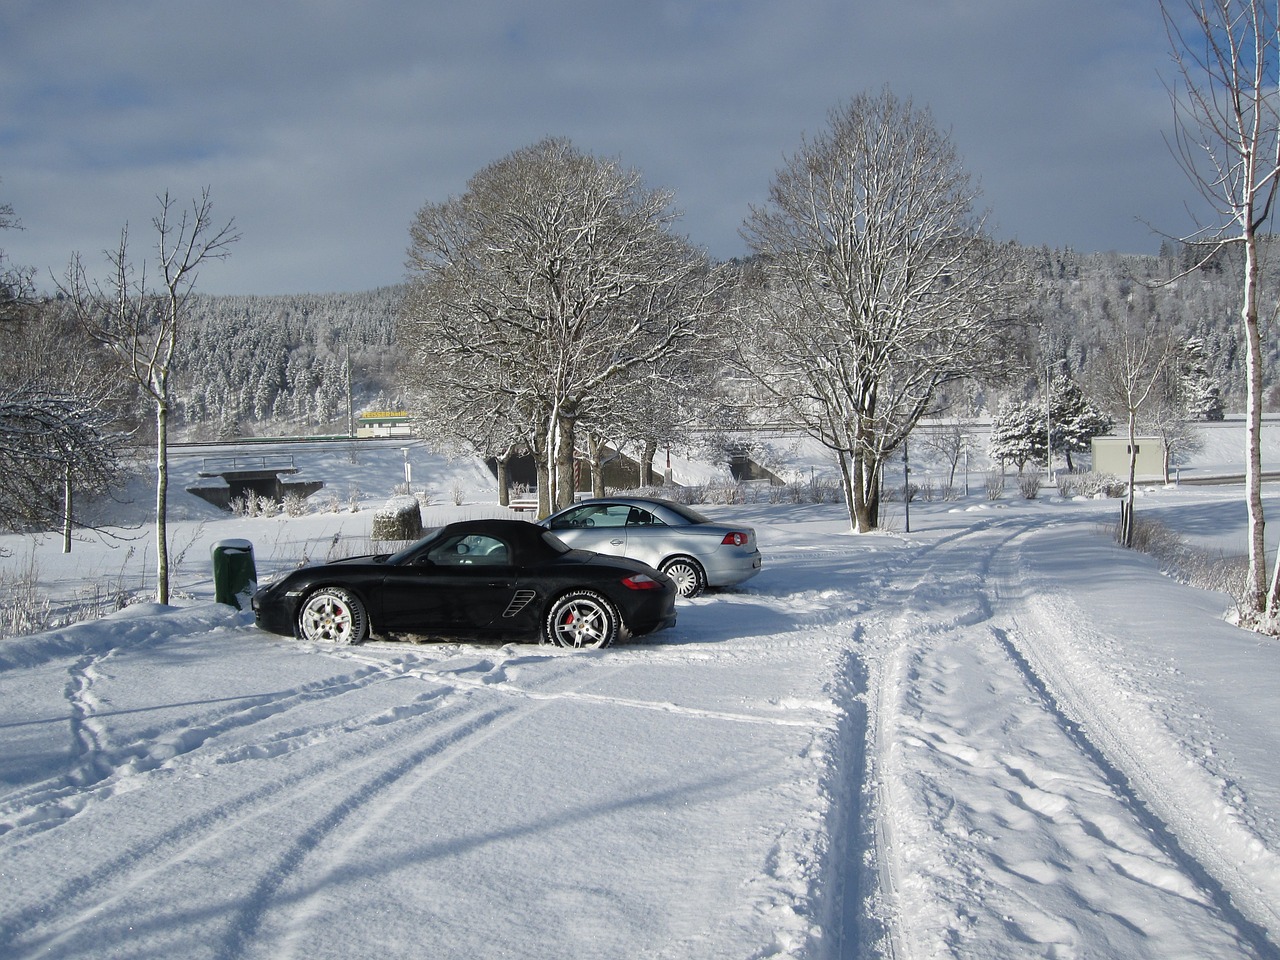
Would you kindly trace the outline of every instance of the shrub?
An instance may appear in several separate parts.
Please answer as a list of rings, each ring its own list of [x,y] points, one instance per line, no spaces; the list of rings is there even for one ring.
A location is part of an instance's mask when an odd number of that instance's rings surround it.
[[[1042,481],[1041,475],[1037,472],[1024,472],[1018,476],[1018,487],[1020,495],[1027,500],[1033,500],[1037,498],[1039,493]]]
[[[1248,593],[1248,562],[1245,556],[1228,556],[1222,552],[1198,548],[1187,543],[1181,534],[1157,520],[1138,514],[1133,517],[1133,548],[1149,555],[1159,561],[1162,571],[1183,583],[1202,589],[1223,593],[1230,597],[1236,609],[1236,620],[1240,625],[1266,632],[1276,632],[1250,611],[1246,600]],[[1118,538],[1119,522],[1107,529],[1112,538]]]
[[[990,501],[998,500],[1003,497],[1005,486],[1005,476],[1002,469],[992,469],[987,474],[985,480],[985,487],[986,499]]]
[[[53,626],[50,598],[38,589],[39,573],[34,556],[24,569],[15,573],[0,568],[0,638],[26,635],[41,632]]]
[[[422,520],[420,506],[417,499],[409,496],[394,496],[376,511],[373,518],[371,534],[373,540],[413,541],[422,536]]]

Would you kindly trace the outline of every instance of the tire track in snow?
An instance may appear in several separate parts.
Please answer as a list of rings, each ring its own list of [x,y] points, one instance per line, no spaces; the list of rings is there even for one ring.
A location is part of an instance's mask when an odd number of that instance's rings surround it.
[[[150,835],[87,875],[65,883],[52,900],[61,909],[52,917],[49,903],[42,903],[15,915],[0,932],[0,954],[15,957],[45,955],[72,942],[88,925],[94,924],[96,943],[104,949],[121,948],[128,939],[153,933],[141,919],[120,922],[104,931],[97,919],[126,904],[134,891],[162,881],[166,872],[212,852],[225,857],[227,849],[245,846],[242,864],[268,858],[272,838],[269,823],[278,814],[290,815],[307,797],[331,795],[342,799],[330,805],[327,813],[291,841],[289,851],[263,872],[251,896],[261,896],[276,888],[310,843],[318,843],[352,813],[419,762],[481,731],[492,719],[510,711],[509,705],[479,716],[472,707],[459,702],[433,719],[439,728],[424,745],[421,729],[403,730],[395,741],[369,756],[359,744],[338,755],[342,762],[330,768],[309,767],[282,774],[274,781],[181,821],[159,835]],[[216,956],[242,957],[247,933],[266,904],[249,902],[241,906]],[[154,922],[180,927],[200,913],[203,907],[191,906]]]
[[[1211,894],[1214,903],[1259,956],[1280,957],[1280,903],[1274,898],[1280,887],[1280,866],[1274,853],[1258,855],[1267,848],[1245,825],[1232,817],[1197,818],[1193,811],[1214,808],[1218,795],[1210,780],[1188,776],[1188,758],[1155,718],[1132,709],[1120,713],[1113,705],[1126,702],[1121,692],[1101,670],[1091,670],[1088,678],[1079,678],[1080,662],[1069,668],[1056,653],[1054,644],[1041,641],[1053,636],[1061,622],[1072,622],[1072,636],[1096,636],[1084,611],[1052,610],[1045,596],[1025,598],[1011,614],[1013,629],[999,634],[1002,643],[1049,708],[1060,717],[1062,726],[1106,773],[1113,786],[1130,798],[1136,814],[1158,836],[1166,853]],[[1017,581],[1015,570],[1022,566],[1017,549],[1006,552],[996,589]],[[1135,751],[1133,744],[1142,744],[1142,755]]]
[[[411,664],[355,657],[361,669],[308,688],[312,696],[291,697],[291,705],[270,704],[269,716],[319,697],[338,696],[383,680],[425,681],[429,692],[368,716],[346,720],[339,729],[324,729],[316,739],[304,728],[286,749],[295,753],[310,744],[379,727],[395,732],[370,755],[358,740],[335,754],[331,745],[325,749],[326,767],[308,766],[274,771],[271,781],[182,819],[160,834],[146,836],[84,875],[68,879],[40,903],[10,914],[0,929],[0,956],[37,956],[72,942],[83,928],[126,903],[134,891],[160,881],[166,871],[239,842],[254,831],[255,825],[300,807],[309,799],[333,795],[325,813],[289,842],[289,846],[260,876],[249,901],[239,910],[217,955],[241,957],[275,895],[323,842],[359,811],[367,817],[370,805],[390,816],[397,795],[410,791],[533,710],[555,703],[556,696],[508,698],[495,706],[476,700],[485,693],[504,693],[492,686],[457,680],[479,665],[458,664],[457,671],[414,671]],[[279,748],[259,752],[240,747],[198,760],[215,763],[279,757]],[[147,932],[142,921],[114,933],[121,940]],[[95,800],[111,796],[109,783],[87,792]],[[255,842],[241,862],[254,862],[264,854]],[[165,916],[165,924],[183,924],[182,914]],[[113,934],[98,935],[99,946],[110,944]],[[581,673],[584,664],[570,665],[569,676]],[[544,677],[545,684],[559,681],[560,674]],[[412,775],[410,786],[400,789],[401,782]],[[202,735],[193,750],[211,739]],[[198,759],[189,757],[188,772]]]
[[[72,678],[68,683],[69,718],[75,750],[68,771],[0,797],[0,836],[19,828],[48,829],[82,811],[89,803],[110,797],[125,779],[162,768],[172,768],[218,737],[243,731],[301,705],[357,691],[394,678],[387,670],[370,665],[349,674],[279,693],[244,698],[246,702],[228,705],[211,712],[201,724],[114,748],[104,745],[97,721],[99,706],[88,694],[94,671],[102,656],[94,655],[77,661],[71,669]]]
[[[716,710],[682,705],[669,701],[649,700],[562,689],[547,691],[524,687],[505,677],[507,663],[497,667],[487,658],[480,658],[480,672],[471,677],[472,667],[459,672],[440,668],[432,661],[418,667],[408,660],[400,661],[404,675],[435,682],[449,682],[460,688],[486,691],[536,701],[566,701],[626,708],[748,724],[813,727],[821,722],[796,713],[829,715],[838,711],[831,701],[813,701],[762,705],[760,709],[769,707],[770,713]],[[594,681],[636,664],[651,665],[653,660],[611,661],[609,670],[603,670],[597,662],[589,677]],[[572,659],[581,663],[580,671],[587,665],[580,654],[569,654]],[[367,655],[351,652],[346,657],[364,660]],[[685,662],[683,658],[671,658],[670,662]]]
[[[885,762],[892,754],[896,732],[893,723],[899,697],[900,676],[905,672],[906,640],[922,627],[923,619],[911,616],[911,604],[920,586],[932,581],[933,569],[954,545],[970,542],[988,531],[994,524],[1010,522],[991,518],[964,530],[949,534],[892,563],[885,585],[873,598],[872,608],[878,612],[864,621],[861,628],[867,716],[864,773],[865,782],[859,833],[870,846],[863,849],[863,863],[852,866],[863,877],[859,885],[865,892],[858,913],[845,912],[845,939],[859,942],[863,950],[878,952],[889,960],[910,958],[908,934],[902,923],[902,897],[900,874],[894,860],[898,846],[892,819],[887,813],[899,806]],[[981,552],[976,572],[979,577],[988,571],[996,548]],[[970,624],[980,622],[990,611],[984,604],[966,617]],[[929,625],[930,630],[945,629],[942,625]],[[879,613],[886,608],[897,613]]]
[[[1104,900],[1072,920],[1073,905],[1047,912],[1018,892],[1053,881],[1052,859],[1002,862],[997,847],[1023,851],[1038,834],[1047,850],[1061,843],[1101,860],[1131,883],[1129,897],[1188,897],[1187,906],[1200,902],[1200,926],[1187,933],[1185,944],[1202,937],[1236,951],[1244,943],[1256,956],[1272,956],[1256,925],[1231,908],[1197,864],[1188,862],[1161,823],[1143,815],[1141,798],[1097,749],[1079,739],[1076,721],[1057,709],[1044,682],[995,623],[1003,622],[1007,600],[1001,592],[989,593],[989,584],[1017,583],[1016,543],[1038,525],[1034,520],[990,521],[924,548],[899,569],[902,584],[879,597],[891,610],[869,627],[869,814],[878,889],[866,920],[884,927],[879,952],[901,958],[971,950],[985,928],[1034,949],[1071,951],[1081,936],[1131,936],[1123,905],[1108,915]],[[1017,726],[965,733],[982,698],[969,690],[949,690],[951,671],[963,668],[987,686],[993,716],[1008,708],[1015,724],[1031,723],[1040,731],[1017,752],[1031,752],[1046,744],[1065,765],[1079,772],[1067,775],[993,753],[992,742],[1022,743]],[[998,843],[973,823],[992,825],[1002,817],[1022,826],[1016,840]],[[971,796],[999,787],[991,809],[970,809]],[[971,778],[959,796],[931,776]],[[984,902],[1010,902],[1014,916],[992,917]],[[937,858],[930,868],[904,865],[903,853]],[[922,901],[918,885],[925,876],[940,888]],[[1164,931],[1165,939],[1180,943],[1180,932]],[[952,913],[937,909],[950,898]],[[948,705],[966,712],[948,717]],[[1165,904],[1164,913],[1181,909]]]

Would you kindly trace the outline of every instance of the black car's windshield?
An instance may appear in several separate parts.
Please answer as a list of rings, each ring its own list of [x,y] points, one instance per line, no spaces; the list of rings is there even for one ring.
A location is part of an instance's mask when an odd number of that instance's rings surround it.
[[[542,539],[554,552],[562,554],[570,552],[572,548],[552,532],[546,530],[542,535]]]
[[[387,564],[403,564],[413,557],[419,554],[425,549],[429,549],[428,545],[438,538],[442,528],[438,528],[419,540],[386,558]]]

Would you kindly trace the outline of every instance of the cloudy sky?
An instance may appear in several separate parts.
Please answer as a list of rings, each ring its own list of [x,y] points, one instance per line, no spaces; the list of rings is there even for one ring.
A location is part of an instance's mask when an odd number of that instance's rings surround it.
[[[149,227],[161,191],[188,200],[209,186],[219,220],[233,218],[242,235],[229,260],[205,268],[198,289],[219,293],[289,293],[369,289],[402,281],[409,223],[420,206],[464,192],[468,178],[485,165],[546,136],[568,136],[578,149],[637,168],[650,186],[674,190],[683,233],[718,259],[747,252],[737,231],[751,204],[764,201],[772,174],[806,134],[823,129],[829,111],[860,92],[883,89],[929,107],[981,187],[999,237],[1086,251],[1155,252],[1163,232],[1187,232],[1189,187],[1167,152],[1172,109],[1160,78],[1172,76],[1156,0],[516,0],[5,0],[0,10],[0,202],[10,203],[25,229],[0,235],[10,261],[61,275],[73,251],[105,270],[103,255],[127,221],[137,257],[148,255]]]

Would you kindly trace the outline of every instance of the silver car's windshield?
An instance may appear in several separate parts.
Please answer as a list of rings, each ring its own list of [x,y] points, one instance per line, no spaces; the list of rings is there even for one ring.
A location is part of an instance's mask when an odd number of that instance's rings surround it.
[[[560,538],[550,531],[547,531],[542,534],[542,538],[545,543],[558,553],[562,554],[569,552],[573,549]]]

